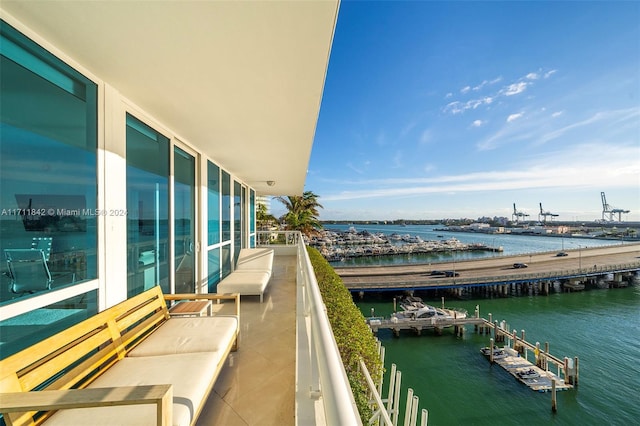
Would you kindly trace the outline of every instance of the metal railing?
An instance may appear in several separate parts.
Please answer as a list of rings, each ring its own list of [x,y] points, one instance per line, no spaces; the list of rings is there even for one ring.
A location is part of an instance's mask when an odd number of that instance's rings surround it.
[[[299,232],[289,231],[276,232],[272,231],[264,232],[260,231],[256,234],[258,245],[274,247],[276,256],[280,250],[297,255],[297,299],[296,316],[297,326],[296,351],[296,424],[303,425],[309,424],[322,425],[362,425],[359,414],[329,321],[316,279],[302,236]]]

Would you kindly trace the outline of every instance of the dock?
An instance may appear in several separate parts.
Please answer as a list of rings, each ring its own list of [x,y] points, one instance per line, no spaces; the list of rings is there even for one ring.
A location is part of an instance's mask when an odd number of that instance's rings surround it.
[[[540,368],[521,356],[516,350],[508,347],[501,348],[507,355],[506,357],[494,359],[494,362],[508,372],[520,382],[524,384],[531,389],[538,392],[547,392],[552,390],[554,381],[556,382],[555,386],[557,391],[572,389],[573,385],[567,383],[562,378],[550,371]],[[538,375],[538,377],[532,378],[522,378],[517,373],[524,370],[534,370]]]
[[[487,319],[480,317],[479,306],[476,306],[474,315],[470,317],[458,318],[454,317],[450,318],[399,319],[395,318],[387,319],[379,317],[373,317],[367,318],[367,323],[375,335],[380,329],[391,329],[395,336],[399,338],[401,330],[409,330],[419,335],[425,330],[433,329],[436,334],[441,334],[444,328],[454,327],[456,335],[460,335],[465,332],[465,325],[473,324],[476,332],[480,334],[490,334],[489,348],[496,348],[495,343],[506,343],[503,348],[497,348],[507,355],[494,358],[493,353],[486,355],[490,362],[498,364],[518,380],[534,391],[543,392],[551,391],[555,397],[556,390],[566,390],[578,385],[579,373],[579,362],[578,357],[572,358],[565,357],[561,359],[549,353],[549,343],[545,342],[542,349],[539,342],[533,344],[525,340],[525,330],[519,337],[516,330],[510,331],[509,325],[504,321],[500,322],[494,321],[490,312]],[[524,378],[519,376],[518,372],[524,370],[532,370],[536,372],[538,377]],[[556,367],[556,373],[550,371],[548,367]],[[532,356],[533,362],[529,361],[529,356]]]

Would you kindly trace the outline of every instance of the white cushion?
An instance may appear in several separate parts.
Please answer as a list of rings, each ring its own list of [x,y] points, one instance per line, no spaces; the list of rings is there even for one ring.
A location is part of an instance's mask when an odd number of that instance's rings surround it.
[[[173,426],[188,426],[207,396],[214,378],[214,374],[219,364],[224,362],[220,352],[202,352],[198,353],[147,357],[133,357],[120,360],[88,387],[92,388],[162,384],[173,384]],[[148,425],[156,426],[156,405],[144,405],[103,407],[63,410],[59,411],[46,421],[46,426],[77,426],[84,425],[101,426],[125,425],[130,426]]]
[[[238,264],[244,263],[261,257],[272,257],[274,254],[274,250],[266,248],[242,248],[238,256]]]
[[[242,295],[252,295],[261,294],[266,287],[270,277],[268,273],[257,271],[252,272],[248,271],[241,273],[232,273],[223,279],[217,286],[217,293],[238,293]]]
[[[241,249],[235,270],[239,271],[244,270],[267,271],[270,276],[273,267],[274,251],[271,249]]]
[[[183,318],[177,317],[171,318],[163,324],[134,349],[127,354],[131,357],[141,357],[159,355],[200,352],[217,351],[224,352],[234,340],[239,327],[237,316],[217,316],[215,317],[191,317]]]

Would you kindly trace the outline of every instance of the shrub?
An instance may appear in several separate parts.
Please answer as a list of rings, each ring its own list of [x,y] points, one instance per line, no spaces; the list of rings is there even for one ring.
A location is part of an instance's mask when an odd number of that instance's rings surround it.
[[[383,368],[377,348],[376,340],[367,325],[364,316],[353,301],[350,293],[334,270],[316,248],[307,247],[311,263],[315,271],[316,277],[332,329],[361,418],[364,424],[367,424],[372,412],[368,404],[368,389],[365,378],[360,371],[358,363],[361,357],[375,383],[379,381],[383,373]]]

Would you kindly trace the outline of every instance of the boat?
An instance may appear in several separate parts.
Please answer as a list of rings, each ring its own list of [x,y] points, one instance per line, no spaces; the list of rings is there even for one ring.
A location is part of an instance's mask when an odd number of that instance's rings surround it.
[[[516,371],[515,373],[518,378],[523,379],[532,379],[540,377],[540,376],[539,372],[538,372],[532,368],[524,368],[526,369],[521,369]]]
[[[499,359],[506,358],[508,355],[504,350],[496,347],[494,347],[493,350],[493,359]],[[486,356],[490,356],[490,348],[488,347],[484,347],[481,349],[481,353]]]
[[[416,310],[425,306],[426,306],[423,301],[420,297],[410,296],[402,296],[397,298],[400,308],[405,311]]]
[[[453,309],[438,308],[424,303],[420,297],[412,296],[403,296],[398,298],[398,305],[403,310],[393,315],[399,319],[423,319],[427,318],[446,319],[462,319],[467,317],[467,312],[463,310]]]

